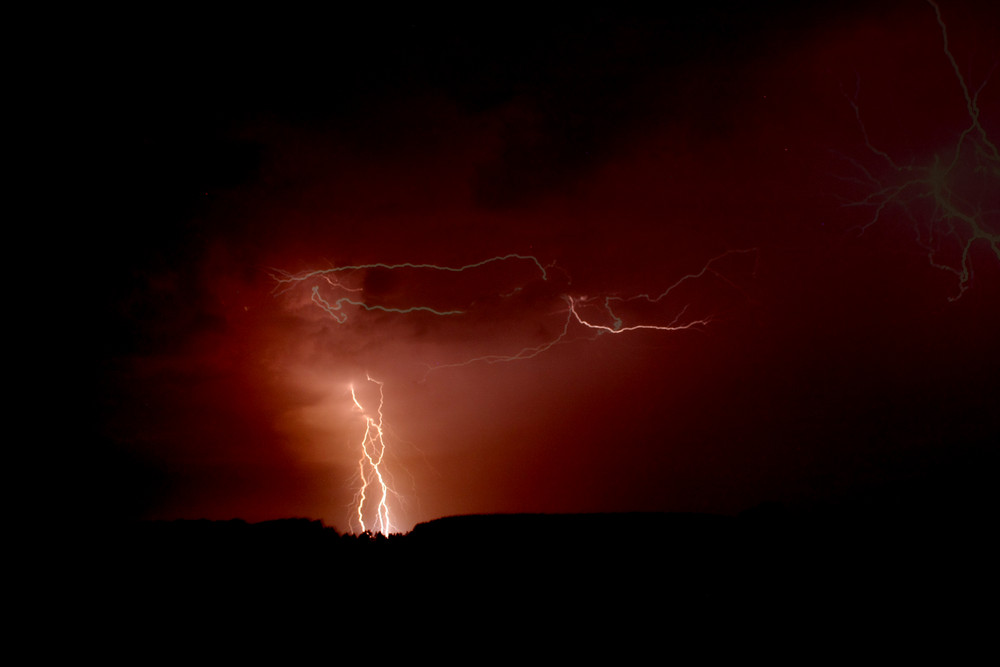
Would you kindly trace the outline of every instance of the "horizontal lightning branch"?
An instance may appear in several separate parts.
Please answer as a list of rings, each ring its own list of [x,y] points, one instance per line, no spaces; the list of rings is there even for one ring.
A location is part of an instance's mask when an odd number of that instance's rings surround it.
[[[515,254],[508,254],[503,256],[491,257],[478,262],[456,267],[444,266],[426,263],[402,263],[396,264],[378,263],[354,265],[348,265],[304,272],[296,274],[289,273],[280,269],[272,269],[272,277],[277,282],[276,293],[280,294],[296,284],[318,277],[329,279],[330,274],[376,269],[396,270],[403,269],[423,269],[443,272],[460,273],[485,266],[489,264],[514,260],[520,260],[532,262],[539,270],[542,280],[548,280],[548,271],[535,256]],[[340,283],[331,283],[339,287]]]
[[[347,317],[342,310],[343,305],[347,304],[361,308],[368,311],[379,311],[389,313],[405,314],[417,312],[427,312],[437,316],[460,315],[466,311],[456,310],[443,311],[425,306],[414,306],[406,308],[395,308],[369,304],[364,302],[346,297],[339,298],[332,304],[321,295],[318,286],[313,286],[311,300],[329,314],[338,322],[342,324],[346,321]]]

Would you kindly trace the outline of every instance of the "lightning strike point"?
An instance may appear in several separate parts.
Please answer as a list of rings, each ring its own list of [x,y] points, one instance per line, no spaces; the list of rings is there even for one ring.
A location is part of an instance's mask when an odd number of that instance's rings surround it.
[[[352,401],[365,420],[365,431],[360,443],[361,452],[358,461],[360,487],[355,497],[356,507],[356,516],[361,533],[372,532],[388,535],[396,531],[390,519],[389,498],[392,491],[388,483],[384,465],[386,446],[383,423],[384,387],[383,382],[373,379],[369,374],[366,381],[378,385],[379,391],[378,407],[374,414],[368,412],[359,400],[353,382],[350,386]],[[375,505],[375,520],[366,521],[366,513],[370,514],[373,501]],[[377,501],[368,498],[370,486]]]

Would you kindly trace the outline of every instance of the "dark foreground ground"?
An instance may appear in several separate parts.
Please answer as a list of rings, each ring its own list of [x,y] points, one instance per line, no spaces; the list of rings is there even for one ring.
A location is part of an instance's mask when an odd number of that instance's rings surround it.
[[[507,649],[521,662],[543,650],[549,661],[565,664],[569,655],[615,664],[650,657],[701,656],[696,662],[714,664],[714,657],[789,656],[794,664],[898,662],[920,656],[962,665],[992,643],[997,585],[993,467],[986,458],[960,472],[883,488],[834,503],[761,506],[737,516],[661,513],[455,516],[420,524],[407,535],[344,535],[318,521],[297,518],[259,523],[196,520],[83,525],[73,529],[52,526],[22,554],[32,554],[28,568],[8,567],[8,609],[23,624],[69,655],[116,655],[116,662],[147,664],[167,650],[188,662],[203,663],[196,647],[208,640],[216,647],[212,658],[230,665],[233,651],[254,653],[262,643],[280,643],[281,664],[304,662],[288,656],[320,652],[324,663],[346,656],[352,663],[398,645],[413,655],[448,656],[477,665]]]
[[[990,534],[996,529],[986,516],[860,505],[847,508],[763,506],[738,517],[686,514],[497,515],[449,517],[418,525],[411,533],[391,536],[343,535],[315,520],[291,519],[252,524],[240,521],[143,522],[96,532],[66,549],[73,601],[126,638],[136,632],[231,632],[257,623],[327,628],[331,632],[390,641],[402,632],[467,636],[471,632],[510,639],[538,635],[550,643],[560,636],[578,649],[602,638],[673,641],[704,631],[732,648],[739,635],[781,646],[819,643],[834,650],[866,636],[913,650],[929,642],[945,643],[951,656],[988,630],[987,617],[980,610],[996,580]]]

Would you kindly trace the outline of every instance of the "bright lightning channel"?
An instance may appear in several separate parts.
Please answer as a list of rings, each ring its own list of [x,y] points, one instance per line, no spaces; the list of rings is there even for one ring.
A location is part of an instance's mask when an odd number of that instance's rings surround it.
[[[359,400],[353,384],[350,386],[352,401],[365,420],[365,432],[360,444],[361,453],[358,461],[360,482],[360,488],[356,495],[356,514],[361,534],[371,531],[384,534],[396,532],[391,521],[388,503],[391,491],[384,468],[384,461],[386,450],[385,433],[383,425],[384,384],[368,375],[366,381],[378,385],[379,393],[378,407],[374,414],[367,411]],[[365,521],[366,507],[375,501],[377,497],[375,518],[371,526]],[[375,498],[369,499],[369,487]]]

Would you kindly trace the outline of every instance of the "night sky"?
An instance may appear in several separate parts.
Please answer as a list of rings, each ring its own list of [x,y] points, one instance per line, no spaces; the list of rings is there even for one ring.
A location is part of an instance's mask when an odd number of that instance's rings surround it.
[[[616,7],[568,12],[508,7],[389,11],[356,8],[324,13],[132,15],[127,30],[90,42],[76,91],[87,144],[67,170],[100,183],[101,200],[79,230],[81,292],[63,293],[88,315],[79,340],[83,394],[68,464],[79,470],[71,513],[99,519],[312,517],[343,531],[359,530],[354,505],[365,420],[350,393],[373,415],[381,383],[392,528],[464,513],[658,511],[740,512],[766,502],[830,502],[913,480],[933,486],[948,474],[978,485],[970,471],[1000,435],[1000,79],[1000,11],[993,2],[940,2],[948,49],[933,4],[909,0],[891,3],[704,3],[642,15]]]

